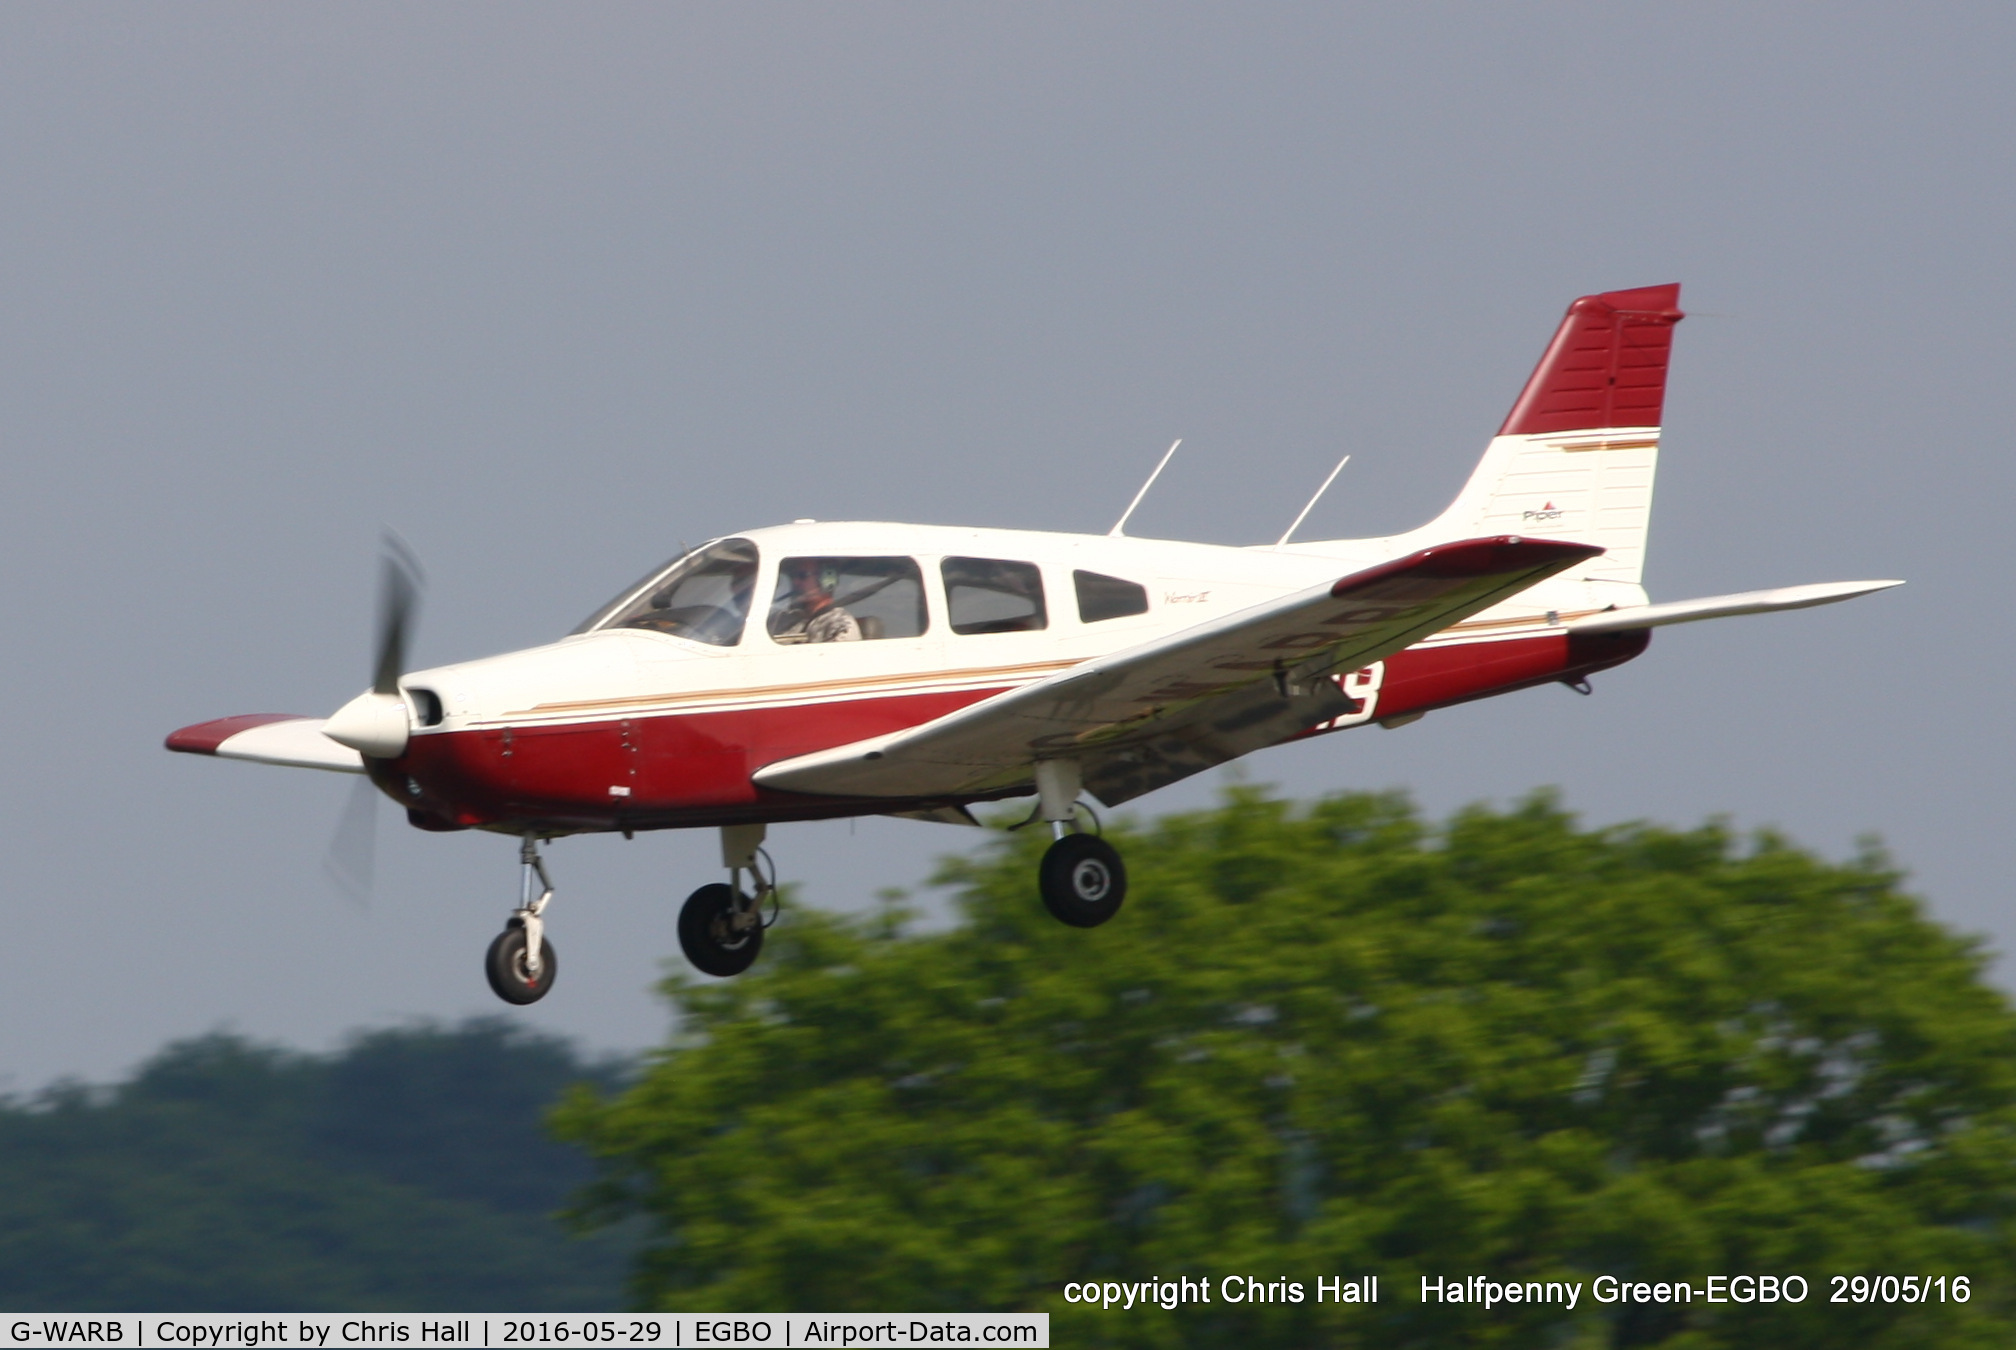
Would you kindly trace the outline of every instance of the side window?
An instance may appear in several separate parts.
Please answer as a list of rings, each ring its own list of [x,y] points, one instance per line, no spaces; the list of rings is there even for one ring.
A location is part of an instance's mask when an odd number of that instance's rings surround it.
[[[756,546],[746,539],[728,539],[712,544],[675,564],[601,626],[608,628],[634,628],[665,633],[685,639],[723,647],[738,645],[746,621],[755,584],[758,556]]]
[[[966,635],[1041,630],[1047,628],[1047,615],[1040,573],[1036,566],[1026,562],[954,557],[943,560],[942,574],[947,596],[949,622],[954,633]]]
[[[1149,608],[1147,591],[1142,585],[1106,575],[1076,569],[1073,575],[1080,620],[1085,624],[1146,613]]]
[[[767,624],[769,635],[781,645],[917,637],[926,631],[927,620],[920,568],[909,557],[788,557],[780,561],[777,582]]]

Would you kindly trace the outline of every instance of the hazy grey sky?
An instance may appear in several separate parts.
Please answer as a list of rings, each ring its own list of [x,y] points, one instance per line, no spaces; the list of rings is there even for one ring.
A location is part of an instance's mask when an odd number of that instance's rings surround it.
[[[1229,543],[1270,542],[1342,451],[1355,456],[1303,537],[1380,533],[1421,523],[1453,496],[1571,297],[1604,288],[1685,283],[1647,582],[1657,600],[1820,580],[1905,576],[1906,589],[1827,610],[1669,630],[1586,700],[1553,687],[1257,757],[1249,772],[1296,794],[1403,785],[1436,812],[1553,783],[1590,822],[1730,816],[1840,856],[1879,830],[1940,916],[2010,948],[2008,557],[2014,13],[2005,6],[1226,5],[12,5],[0,10],[0,411],[9,737],[0,1083],[114,1074],[168,1038],[222,1026],[314,1046],[367,1021],[496,1011],[478,963],[516,894],[511,840],[415,834],[384,810],[374,904],[348,905],[319,873],[349,779],[166,755],[170,728],[231,712],[329,712],[366,683],[375,534],[396,526],[431,571],[415,662],[432,665],[549,640],[682,542],[807,515],[1104,531],[1171,437],[1187,443],[1129,531]],[[556,844],[558,989],[523,1018],[609,1048],[655,1042],[665,1018],[651,992],[684,894],[716,873],[707,833]],[[855,907],[975,838],[940,826],[872,821],[776,829],[771,851],[814,904]],[[1153,813],[1210,800],[1216,775],[1139,803]]]

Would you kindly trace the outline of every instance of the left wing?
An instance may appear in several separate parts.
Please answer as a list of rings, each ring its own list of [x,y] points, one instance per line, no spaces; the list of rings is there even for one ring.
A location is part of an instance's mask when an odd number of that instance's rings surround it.
[[[336,743],[321,732],[326,719],[280,714],[252,714],[219,719],[179,729],[165,738],[167,750],[280,765],[356,773],[365,772],[362,758],[358,751]]]
[[[1030,782],[1034,760],[1077,759],[1085,787],[1111,806],[1356,710],[1332,675],[1380,660],[1602,550],[1592,545],[1507,537],[1470,540],[1437,546],[1073,668],[914,728],[771,764],[753,776],[765,788],[814,794],[912,798],[953,797],[994,792]]]

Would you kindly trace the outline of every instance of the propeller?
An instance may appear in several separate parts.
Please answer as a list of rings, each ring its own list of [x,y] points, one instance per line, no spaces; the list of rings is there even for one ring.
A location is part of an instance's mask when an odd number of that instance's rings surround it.
[[[404,669],[409,637],[423,579],[423,572],[412,550],[396,533],[386,530],[382,541],[380,598],[377,629],[377,655],[374,667],[373,693],[397,695],[397,682]]]
[[[393,758],[403,751],[410,727],[410,713],[397,685],[404,668],[424,574],[410,547],[389,529],[384,534],[371,689],[344,706],[325,725],[323,733],[371,758]],[[376,825],[379,790],[368,774],[355,782],[324,858],[324,872],[356,904],[367,905],[375,883]]]
[[[376,651],[371,689],[340,708],[324,725],[324,734],[370,758],[393,759],[403,753],[410,730],[410,712],[397,684],[403,672],[410,630],[421,582],[421,570],[409,547],[389,530],[384,537]]]
[[[346,897],[361,908],[368,908],[375,886],[376,826],[379,791],[369,778],[359,776],[349,793],[323,860],[323,871]]]

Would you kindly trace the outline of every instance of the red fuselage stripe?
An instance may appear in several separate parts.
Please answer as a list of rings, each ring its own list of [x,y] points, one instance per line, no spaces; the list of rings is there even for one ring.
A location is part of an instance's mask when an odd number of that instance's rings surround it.
[[[408,789],[399,797],[432,827],[651,829],[752,819],[814,818],[903,810],[905,801],[814,798],[757,788],[751,775],[767,764],[920,725],[1004,691],[990,688],[806,704],[636,716],[625,719],[415,734],[401,760],[373,764],[380,784]],[[1555,680],[1571,679],[1629,660],[1645,648],[1650,634],[1643,631],[1570,637],[1567,633],[1410,649],[1388,659],[1376,713],[1382,720]],[[206,724],[176,736],[236,722],[256,726],[271,717]]]

